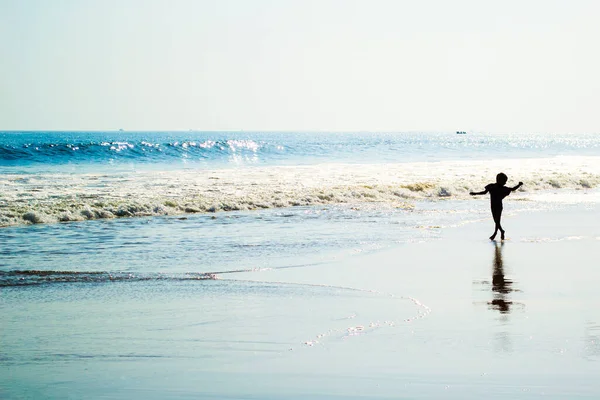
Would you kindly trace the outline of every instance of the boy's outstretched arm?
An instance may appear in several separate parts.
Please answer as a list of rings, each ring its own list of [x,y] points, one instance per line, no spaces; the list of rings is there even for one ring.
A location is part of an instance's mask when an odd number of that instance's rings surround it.
[[[470,192],[470,195],[474,196],[475,195],[483,195],[488,193],[488,191],[486,188],[484,191],[478,192]]]
[[[510,188],[512,192],[513,191],[514,191],[520,188],[523,184],[523,182],[519,182],[515,187]]]

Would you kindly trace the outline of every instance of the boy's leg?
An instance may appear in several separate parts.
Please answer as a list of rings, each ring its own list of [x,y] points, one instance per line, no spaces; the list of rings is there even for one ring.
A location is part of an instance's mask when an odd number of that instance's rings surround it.
[[[489,239],[492,240],[494,240],[497,234],[498,230],[497,226],[496,225],[494,232],[490,237]]]
[[[494,207],[491,208],[493,219],[495,224],[495,228],[494,233],[490,236],[490,240],[494,240],[496,236],[499,229],[500,218],[500,214],[498,208]]]
[[[501,240],[504,240],[505,238],[505,231],[501,226],[501,216],[503,209],[501,206],[498,211],[498,219],[497,226],[501,233]]]

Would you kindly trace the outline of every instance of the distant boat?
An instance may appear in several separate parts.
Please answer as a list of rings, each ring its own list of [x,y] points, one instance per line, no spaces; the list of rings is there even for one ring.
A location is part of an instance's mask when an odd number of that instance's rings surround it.
[[[465,134],[468,132],[464,131],[457,131],[456,134]]]

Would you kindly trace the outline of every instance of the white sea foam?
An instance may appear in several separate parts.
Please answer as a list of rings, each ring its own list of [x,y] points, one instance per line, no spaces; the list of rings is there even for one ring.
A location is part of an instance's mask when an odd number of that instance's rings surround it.
[[[566,241],[573,241],[586,239],[586,237],[584,236],[566,236],[568,237],[544,238],[526,238],[522,239],[523,242],[536,243],[550,243]]]
[[[482,189],[488,183],[493,182],[496,174],[501,171],[509,175],[509,186],[523,180],[524,187],[510,198],[523,200],[540,198],[535,194],[544,190],[579,191],[600,186],[600,157],[558,157],[556,158],[479,161],[457,161],[363,165],[351,164],[325,164],[305,166],[283,166],[256,168],[205,170],[150,171],[115,174],[70,174],[0,175],[0,226],[119,217],[165,215],[337,203],[382,203],[394,207],[410,207],[415,200],[442,200],[448,198],[469,198],[469,191]]]

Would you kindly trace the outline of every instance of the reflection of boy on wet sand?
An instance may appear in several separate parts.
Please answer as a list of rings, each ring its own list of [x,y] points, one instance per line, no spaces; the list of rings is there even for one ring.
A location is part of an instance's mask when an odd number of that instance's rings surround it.
[[[497,234],[498,230],[501,232],[501,239],[505,240],[505,232],[500,223],[503,207],[502,200],[512,192],[516,190],[524,184],[520,182],[514,187],[506,187],[505,185],[508,179],[504,173],[499,173],[496,178],[496,183],[488,184],[483,192],[470,192],[471,195],[481,195],[490,193],[491,209],[495,225],[495,230],[493,234],[490,238],[490,240],[494,240]]]

